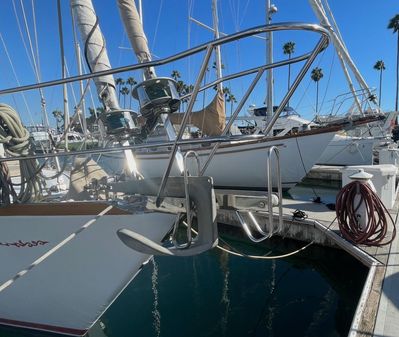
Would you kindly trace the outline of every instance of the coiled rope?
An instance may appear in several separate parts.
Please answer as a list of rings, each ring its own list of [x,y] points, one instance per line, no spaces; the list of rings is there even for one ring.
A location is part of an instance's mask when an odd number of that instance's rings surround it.
[[[25,156],[29,155],[31,150],[31,145],[29,141],[29,133],[22,123],[18,114],[13,108],[8,105],[0,103],[0,143],[2,143],[4,147],[5,153],[12,157]],[[16,201],[21,202],[26,202],[39,199],[42,193],[42,187],[39,176],[37,174],[40,170],[37,160],[20,160],[20,166],[21,178],[20,191]],[[3,175],[7,173],[7,170],[3,169],[0,173],[3,176],[1,181],[10,181],[9,177]],[[8,187],[2,190],[3,193],[7,193]]]
[[[354,243],[372,246],[379,246],[386,245],[392,242],[396,235],[396,230],[394,221],[386,208],[380,199],[368,184],[357,181],[353,181],[342,188],[336,198],[336,211],[340,232],[345,239]],[[363,202],[367,213],[367,223],[364,229],[361,227],[357,218],[356,214]],[[386,239],[389,224],[386,213],[393,227],[392,234],[390,239]],[[361,196],[357,205],[354,204],[355,197],[358,193]]]

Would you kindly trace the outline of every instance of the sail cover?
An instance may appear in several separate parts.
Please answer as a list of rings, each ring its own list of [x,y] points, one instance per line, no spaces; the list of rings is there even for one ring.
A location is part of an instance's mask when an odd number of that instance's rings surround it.
[[[224,129],[225,125],[225,109],[224,96],[219,90],[218,92],[210,104],[203,109],[199,111],[192,112],[190,119],[190,123],[200,129],[204,135],[211,136],[216,136],[221,135]],[[180,124],[183,117],[183,113],[174,113],[169,115],[170,119],[173,124]]]
[[[124,23],[125,29],[127,33],[139,62],[140,63],[151,61],[151,56],[150,52],[148,48],[148,42],[142,27],[141,21],[135,5],[134,0],[118,0],[117,2],[121,17]]]
[[[105,45],[105,41],[103,37],[95,11],[91,0],[70,0],[72,11],[80,32],[82,40],[84,44],[84,51],[87,62],[91,72],[105,71],[111,69],[111,67]],[[114,77],[111,75],[94,78],[94,80],[98,94],[105,102],[108,107],[113,110],[120,108],[116,95]]]
[[[142,63],[151,61],[151,54],[148,47],[148,42],[145,34],[143,28],[134,0],[117,0],[117,2],[121,17],[126,31],[139,63]],[[144,77],[147,79],[153,78],[155,76],[155,72],[153,68],[144,69]]]

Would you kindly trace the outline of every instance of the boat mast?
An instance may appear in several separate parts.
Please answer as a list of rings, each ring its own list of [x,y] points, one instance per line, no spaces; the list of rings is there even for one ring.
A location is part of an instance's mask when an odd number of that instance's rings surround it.
[[[267,123],[269,123],[272,118],[273,114],[273,68],[268,69],[266,74],[267,80],[267,93],[266,97],[267,111]],[[267,40],[266,47],[266,64],[271,64],[273,61],[273,35],[271,32],[267,32],[266,35]],[[267,0],[266,5],[266,21],[267,25],[271,24],[272,19],[272,15],[277,12],[277,7],[273,4],[271,4],[271,0]]]
[[[87,125],[85,116],[86,106],[84,96],[84,88],[83,81],[79,81],[79,86],[81,98],[81,102],[78,113],[79,113],[81,117],[82,129],[84,138],[86,139],[87,131]],[[80,46],[78,42],[76,42],[75,49],[77,60],[77,65],[78,75],[82,75],[83,74],[81,58],[81,51]]]
[[[142,4],[142,0],[140,0],[138,1],[139,5],[139,15],[141,24],[143,27],[143,19]]]
[[[60,0],[57,0],[57,6],[58,18],[60,47],[62,75],[62,80],[66,78],[65,56],[64,49],[63,36],[62,21],[61,8],[61,4]],[[68,130],[69,122],[69,115],[68,96],[67,85],[65,82],[63,85],[63,98],[64,120],[64,131]],[[65,137],[65,141],[66,147],[67,148],[68,137]]]
[[[357,96],[349,73],[346,65],[350,68],[363,91],[366,93],[368,98],[374,97],[373,96],[367,84],[360,73],[350,56],[349,53],[342,40],[335,31],[330,22],[328,18],[325,10],[320,0],[308,0],[310,5],[312,9],[319,21],[322,26],[328,30],[333,44],[337,52],[342,67],[350,89],[354,98],[357,107],[358,107],[360,114],[364,114],[363,113],[360,102]],[[331,11],[329,15],[332,15]],[[334,20],[333,16],[332,18],[333,22]]]
[[[217,39],[220,37],[219,28],[218,14],[217,5],[217,0],[213,0],[212,3],[213,28],[214,34],[214,38]],[[217,79],[221,79],[222,77],[222,71],[221,52],[220,45],[219,45],[215,47],[216,67],[216,71]],[[219,92],[222,93],[223,91],[223,84],[221,81],[217,86]]]

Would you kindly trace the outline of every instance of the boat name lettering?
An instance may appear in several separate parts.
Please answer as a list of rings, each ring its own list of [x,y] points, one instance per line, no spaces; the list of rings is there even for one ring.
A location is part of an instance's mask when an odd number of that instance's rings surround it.
[[[44,245],[48,243],[48,241],[39,240],[37,241],[24,242],[21,240],[19,240],[19,241],[11,243],[8,243],[0,242],[0,246],[14,246],[18,248],[25,247],[34,247]]]

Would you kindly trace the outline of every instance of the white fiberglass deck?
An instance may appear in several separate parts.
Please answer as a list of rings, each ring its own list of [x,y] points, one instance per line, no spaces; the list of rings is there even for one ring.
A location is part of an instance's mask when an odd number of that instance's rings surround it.
[[[1,238],[0,243],[0,258],[2,265],[0,272],[0,324],[9,325],[73,335],[83,335],[88,330],[135,276],[144,262],[150,257],[133,251],[122,243],[117,236],[116,231],[122,228],[129,228],[159,242],[169,230],[174,220],[174,215],[162,213],[143,213],[134,215],[126,214],[105,215],[100,217],[95,215],[21,216],[17,215],[0,217]],[[44,259],[45,255],[74,232],[76,236]],[[82,230],[90,221],[94,222]],[[24,270],[28,271],[24,274],[19,272]]]

